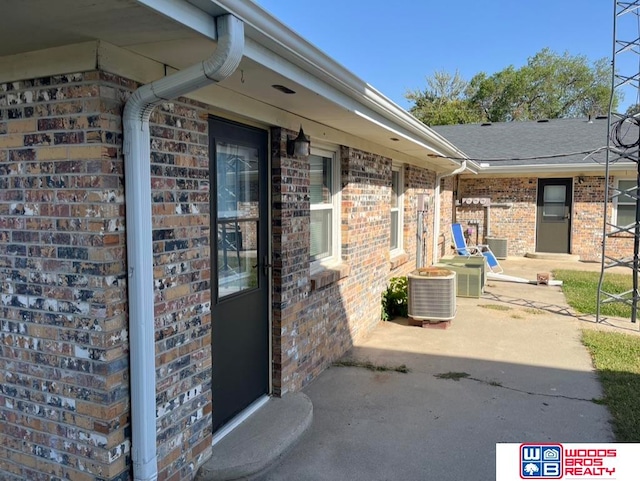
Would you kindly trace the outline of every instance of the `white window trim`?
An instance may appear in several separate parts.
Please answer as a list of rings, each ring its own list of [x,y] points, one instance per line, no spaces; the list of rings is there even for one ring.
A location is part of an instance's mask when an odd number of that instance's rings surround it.
[[[610,227],[613,231],[618,224],[618,210],[619,196],[617,196],[613,199],[613,203],[612,224],[615,225]],[[615,179],[615,188],[620,190],[620,181],[629,181],[634,182],[637,180],[634,178],[621,177]],[[621,205],[632,205],[630,204],[624,203]]]
[[[331,178],[333,190],[332,195],[332,251],[330,256],[310,262],[310,270],[312,274],[326,268],[341,262],[341,167],[337,148],[326,146],[316,146],[311,146],[311,154],[331,158],[332,160]],[[310,204],[310,210],[323,210]]]
[[[392,167],[392,171],[398,172],[399,193],[397,201],[398,217],[398,230],[397,234],[398,238],[398,247],[394,249],[391,249],[390,254],[393,257],[404,253],[404,234],[403,236],[404,228],[404,165],[400,164],[394,164]]]

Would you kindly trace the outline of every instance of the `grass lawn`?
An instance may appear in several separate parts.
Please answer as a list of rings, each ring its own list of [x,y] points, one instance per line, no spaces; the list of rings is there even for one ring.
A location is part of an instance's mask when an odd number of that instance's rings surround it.
[[[640,336],[591,330],[583,330],[583,342],[590,352],[604,391],[604,397],[602,401],[607,407],[613,418],[613,427],[617,442],[640,442]],[[563,291],[568,302],[575,310],[585,314],[596,314],[596,295],[600,273],[591,272],[559,270],[554,272],[555,278],[563,281]],[[631,288],[632,280],[630,275],[614,274],[607,274],[603,288],[606,292],[621,293]],[[603,306],[601,313],[605,315],[630,318],[631,314],[631,307],[618,303]]]
[[[585,330],[583,334],[583,342],[591,352],[592,358],[604,391],[603,403],[607,406],[613,418],[613,425],[615,437],[618,442],[640,442],[640,337],[629,335],[599,331]]]
[[[600,272],[591,272],[567,270],[556,270],[553,274],[556,279],[563,281],[563,291],[569,305],[574,308],[577,312],[585,314],[595,314],[596,310],[597,290]],[[613,294],[620,294],[632,288],[632,275],[606,273],[603,284],[603,290]],[[610,316],[631,318],[631,307],[625,304],[618,302],[606,304],[601,307],[601,314]]]

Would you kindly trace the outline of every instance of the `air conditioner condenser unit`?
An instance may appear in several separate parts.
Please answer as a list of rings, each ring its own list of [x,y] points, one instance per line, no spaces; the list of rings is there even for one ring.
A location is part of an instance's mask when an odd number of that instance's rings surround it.
[[[456,274],[450,270],[436,267],[418,269],[408,275],[408,316],[414,319],[440,321],[453,319],[456,314],[456,295],[457,291]]]

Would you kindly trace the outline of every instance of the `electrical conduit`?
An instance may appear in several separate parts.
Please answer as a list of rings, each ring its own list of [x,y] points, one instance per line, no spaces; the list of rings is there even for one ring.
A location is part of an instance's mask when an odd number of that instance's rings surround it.
[[[157,463],[154,322],[154,301],[152,235],[152,219],[149,120],[151,113],[157,104],[189,93],[209,84],[223,80],[231,75],[239,64],[244,52],[244,23],[233,16],[226,15],[216,18],[217,47],[211,57],[197,64],[141,87],[135,91],[127,102],[123,112],[128,278],[129,331],[130,343],[130,374],[132,413],[132,456],[135,481],[156,481],[158,476]]]

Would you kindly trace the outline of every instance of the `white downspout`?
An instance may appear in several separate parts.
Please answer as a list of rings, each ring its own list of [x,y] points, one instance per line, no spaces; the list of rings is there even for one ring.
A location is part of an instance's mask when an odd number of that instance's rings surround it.
[[[432,264],[436,264],[439,260],[438,253],[438,241],[440,230],[440,224],[441,218],[440,209],[441,205],[440,198],[440,185],[443,178],[461,173],[467,168],[467,160],[463,160],[461,166],[449,173],[437,175],[435,180],[434,191],[434,215],[433,228],[434,236],[433,234],[432,257],[433,261]]]
[[[214,82],[219,82],[232,74],[239,64],[244,52],[244,23],[229,14],[216,18],[217,48],[211,57],[197,64],[141,87],[135,91],[125,105],[123,116],[128,277],[128,295],[129,317],[132,436],[132,456],[135,481],[156,481],[158,476],[157,463],[154,322],[154,296],[152,242],[152,220],[149,117],[157,104],[186,94]]]

